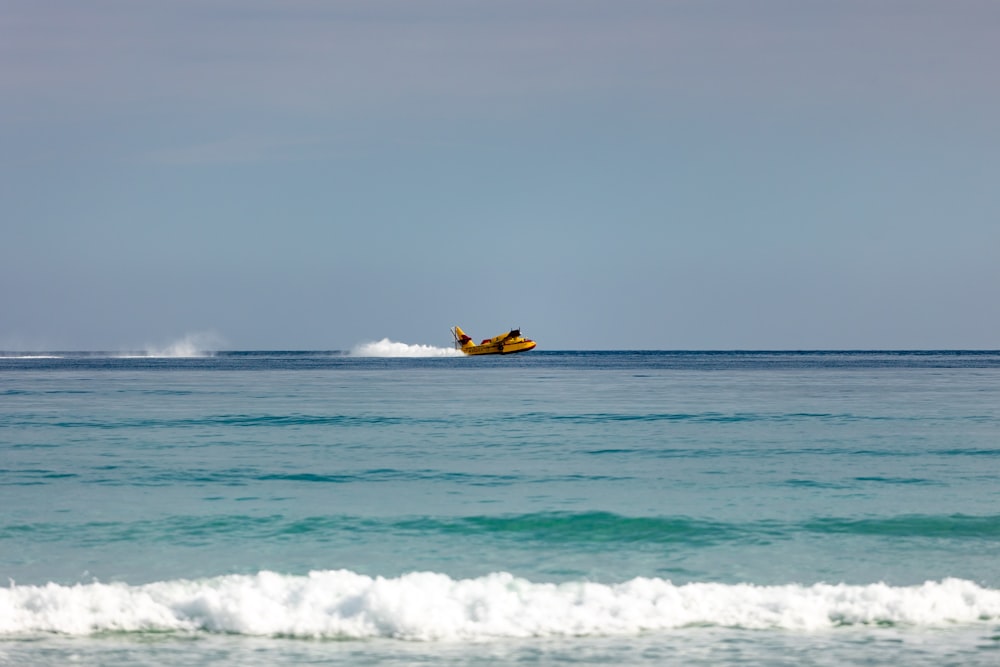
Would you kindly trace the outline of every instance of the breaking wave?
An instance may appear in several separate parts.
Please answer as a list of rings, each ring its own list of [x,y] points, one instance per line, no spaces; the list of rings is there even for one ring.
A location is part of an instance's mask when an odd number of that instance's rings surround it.
[[[343,569],[293,576],[264,571],[254,575],[231,575],[195,581],[179,580],[132,586],[123,583],[27,586],[12,585],[0,590],[0,637],[44,632],[77,635],[107,632],[198,632],[264,636],[354,639],[378,637],[417,641],[477,640],[499,638],[626,635],[692,626],[709,626],[760,629],[811,630],[858,625],[938,626],[959,623],[994,622],[1000,618],[1000,590],[982,588],[969,580],[951,579],[911,586],[825,584],[769,586],[698,583],[675,585],[664,579],[640,578],[613,585],[586,582],[534,583],[503,572],[461,581],[433,572],[410,573],[396,578],[369,577]]]
[[[453,348],[446,348],[417,344],[410,344],[391,341],[388,337],[381,340],[357,345],[351,351],[350,355],[360,357],[462,357],[464,353]]]

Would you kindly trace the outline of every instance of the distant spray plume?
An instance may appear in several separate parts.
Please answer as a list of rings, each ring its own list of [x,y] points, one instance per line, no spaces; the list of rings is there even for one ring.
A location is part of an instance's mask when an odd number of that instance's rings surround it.
[[[446,348],[417,344],[408,344],[400,342],[394,342],[386,337],[379,341],[366,343],[355,346],[351,351],[351,356],[366,357],[460,357],[464,355],[461,351],[451,348]]]
[[[212,356],[221,347],[223,342],[219,335],[208,332],[189,334],[188,335],[165,346],[146,346],[141,356],[175,358]]]

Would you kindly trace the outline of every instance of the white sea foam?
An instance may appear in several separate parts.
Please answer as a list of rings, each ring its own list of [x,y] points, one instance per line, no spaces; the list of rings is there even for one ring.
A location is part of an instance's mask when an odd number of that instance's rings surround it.
[[[289,576],[266,571],[253,575],[232,575],[197,581],[177,580],[136,586],[97,583],[73,585],[11,586],[0,590],[0,637],[43,632],[83,635],[100,632],[190,631],[250,635],[343,638],[377,637],[429,641],[560,636],[625,635],[700,625],[757,629],[816,630],[855,625],[939,626],[1000,620],[1000,591],[955,578],[900,588],[883,584],[861,585],[764,586],[703,583],[675,585],[666,580],[641,578],[614,585],[580,582],[558,584],[534,583],[503,573],[459,581],[438,573],[413,573],[390,579],[340,571],[315,571],[306,576]]]
[[[446,348],[417,344],[410,344],[391,341],[388,337],[381,340],[357,345],[351,351],[351,355],[361,357],[460,357],[464,354],[459,350],[452,348]]]

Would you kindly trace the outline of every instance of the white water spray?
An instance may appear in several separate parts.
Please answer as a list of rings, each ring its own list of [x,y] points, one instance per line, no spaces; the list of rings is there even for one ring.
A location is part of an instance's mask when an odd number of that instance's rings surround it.
[[[453,348],[446,348],[417,344],[408,344],[400,342],[394,342],[386,337],[379,341],[366,343],[355,346],[351,351],[351,356],[364,357],[459,357],[464,356],[462,352]]]
[[[222,345],[222,338],[213,332],[202,332],[187,335],[180,339],[163,346],[146,345],[140,356],[169,358],[199,357],[212,356]]]

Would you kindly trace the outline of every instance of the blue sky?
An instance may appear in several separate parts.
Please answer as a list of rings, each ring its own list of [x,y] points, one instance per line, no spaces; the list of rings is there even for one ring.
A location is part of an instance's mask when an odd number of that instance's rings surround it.
[[[384,337],[415,344],[447,345],[456,322],[480,338],[517,324],[544,349],[745,349],[1000,348],[1000,85],[1000,3],[855,0],[466,1],[174,0],[7,0],[0,7],[0,349],[137,349],[197,334],[227,349],[344,349]]]

